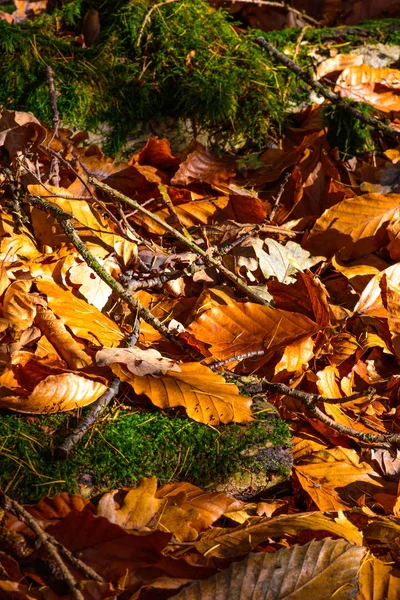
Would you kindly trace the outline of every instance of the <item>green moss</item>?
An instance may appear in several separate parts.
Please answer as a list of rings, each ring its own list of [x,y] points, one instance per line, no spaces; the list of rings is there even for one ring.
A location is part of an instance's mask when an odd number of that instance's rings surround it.
[[[328,141],[332,147],[336,147],[346,156],[352,156],[359,153],[374,151],[375,145],[373,135],[374,132],[373,127],[368,125],[353,117],[349,112],[339,105],[336,106],[330,105],[324,109],[324,123],[328,129]],[[357,102],[349,99],[345,101],[354,106],[364,114],[370,116],[374,116],[374,109],[368,104]]]
[[[210,428],[181,416],[172,417],[160,412],[135,412],[119,411],[106,417],[81,443],[67,461],[57,461],[52,457],[53,450],[68,430],[76,425],[76,417],[70,413],[57,415],[28,417],[16,414],[2,414],[0,418],[1,458],[0,489],[25,502],[34,502],[46,495],[52,495],[62,491],[75,492],[82,491],[79,484],[85,476],[94,477],[94,484],[91,493],[133,484],[142,477],[156,475],[160,483],[182,480],[204,487],[216,482],[224,481],[236,471],[262,469],[259,458],[248,452],[249,448],[281,447],[290,444],[288,426],[278,418],[261,419],[245,427],[235,424],[219,428]],[[269,471],[288,471],[288,464],[268,462]]]
[[[272,62],[266,53],[257,46],[255,39],[262,32],[250,30],[246,33],[237,30],[231,17],[223,10],[212,10],[206,0],[182,0],[158,6],[149,14],[150,9],[157,5],[146,0],[117,0],[110,2],[99,0],[53,0],[49,5],[49,13],[14,26],[0,20],[0,78],[0,107],[33,111],[38,118],[51,126],[51,116],[46,79],[46,65],[51,65],[56,75],[56,82],[60,95],[58,102],[64,124],[83,130],[93,131],[106,122],[112,127],[107,149],[110,153],[118,151],[128,136],[137,134],[143,124],[170,117],[194,121],[198,132],[206,131],[217,146],[226,147],[253,145],[260,146],[276,141],[286,120],[287,109],[299,105],[308,98],[308,89],[287,68]],[[364,41],[400,44],[399,26],[397,21],[386,20],[362,24],[359,28],[311,29],[305,32],[302,45],[297,47],[301,30],[287,30],[263,34],[291,57],[297,49],[296,59],[303,68],[312,70],[311,50],[315,48],[324,55],[336,41],[340,51],[347,52]],[[82,48],[77,41],[81,21],[89,8],[96,8],[100,14],[101,36],[93,48]]]

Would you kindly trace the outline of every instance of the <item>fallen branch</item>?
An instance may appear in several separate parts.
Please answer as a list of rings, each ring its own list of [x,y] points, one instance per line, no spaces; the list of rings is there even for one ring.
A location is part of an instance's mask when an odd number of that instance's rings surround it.
[[[101,190],[133,207],[148,217],[168,231],[176,238],[193,251],[203,257],[204,261],[207,266],[216,268],[226,277],[235,284],[237,288],[258,304],[268,305],[268,302],[262,298],[253,290],[248,286],[237,276],[228,269],[217,260],[212,257],[200,247],[192,241],[188,239],[176,229],[142,206],[136,201],[128,197],[111,187],[95,178],[91,177],[88,181]]]
[[[379,120],[365,114],[320,83],[316,81],[296,63],[279,51],[269,42],[265,38],[260,36],[256,40],[257,44],[268,51],[272,56],[289,69],[296,74],[298,78],[302,80],[319,94],[328,100],[333,104],[338,105],[345,110],[361,121],[378,129],[383,133],[394,137],[400,140],[400,132]]]

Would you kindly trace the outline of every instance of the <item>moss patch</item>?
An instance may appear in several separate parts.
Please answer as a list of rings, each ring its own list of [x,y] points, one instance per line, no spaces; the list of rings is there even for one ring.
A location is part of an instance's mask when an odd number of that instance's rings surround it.
[[[197,131],[207,131],[217,146],[229,147],[253,144],[260,146],[278,139],[289,108],[298,105],[308,97],[308,90],[287,68],[273,63],[254,41],[260,32],[238,30],[230,16],[223,10],[213,10],[205,0],[183,0],[162,5],[149,12],[154,5],[145,0],[118,0],[111,2],[84,0],[50,2],[50,14],[43,14],[35,20],[12,25],[0,20],[0,48],[2,59],[0,65],[0,105],[10,109],[29,110],[50,126],[51,116],[46,79],[46,65],[51,65],[56,75],[56,83],[60,92],[59,109],[65,124],[82,130],[93,131],[106,122],[111,126],[108,147],[109,152],[119,151],[127,136],[137,135],[142,125],[169,117],[192,120]],[[347,52],[364,41],[400,44],[399,22],[387,20],[363,24],[359,27],[332,29],[312,29],[305,32],[302,45],[298,46],[300,30],[287,30],[263,34],[291,57],[297,48],[296,60],[306,69],[312,69],[311,49],[317,48],[320,55],[336,44],[340,52]],[[83,18],[89,8],[96,8],[100,14],[101,36],[92,48],[83,48],[77,41]]]
[[[260,456],[248,450],[252,448],[281,447],[290,444],[288,425],[279,418],[268,417],[245,426],[235,424],[218,428],[210,428],[181,416],[172,417],[160,412],[142,412],[118,410],[106,417],[81,443],[67,461],[55,461],[52,454],[54,447],[59,443],[66,432],[77,424],[77,418],[70,413],[57,415],[28,417],[16,414],[1,414],[0,419],[1,456],[0,488],[23,502],[35,502],[44,496],[66,491],[73,493],[84,492],[84,485],[88,483],[91,494],[108,489],[132,485],[142,477],[156,475],[160,483],[182,480],[204,487],[227,480],[229,476],[238,471],[260,469]],[[270,471],[287,473],[290,467],[287,463],[279,461],[279,455],[272,455],[264,465]]]

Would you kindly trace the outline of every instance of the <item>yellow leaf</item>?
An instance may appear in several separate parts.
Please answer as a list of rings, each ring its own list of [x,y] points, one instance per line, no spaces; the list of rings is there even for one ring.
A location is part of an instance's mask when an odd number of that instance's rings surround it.
[[[250,409],[251,401],[249,397],[241,396],[236,386],[225,382],[224,378],[203,365],[196,363],[188,363],[180,364],[181,372],[168,371],[164,377],[157,379],[150,376],[139,377],[135,376],[124,367],[116,363],[112,367],[113,372],[124,381],[128,382],[133,388],[136,394],[145,394],[157,406],[164,409],[180,406],[184,407],[189,417],[197,421],[213,425],[217,425],[221,423],[238,422],[238,423],[251,421],[252,417]]]
[[[107,390],[107,386],[102,383],[74,373],[67,372],[55,375],[51,375],[39,382],[29,396],[8,396],[0,398],[0,407],[24,413],[31,413],[48,414],[72,410],[86,406],[96,400]]]
[[[310,361],[314,354],[313,350],[314,346],[314,342],[310,336],[293,344],[286,346],[283,356],[275,368],[274,375],[284,370],[291,372],[295,372],[299,370]]]
[[[115,323],[93,306],[76,297],[69,291],[65,290],[50,280],[38,280],[36,284],[41,293],[47,296],[48,304],[51,309],[61,320],[66,325],[71,329],[76,336],[86,339],[97,345],[113,347],[118,345],[123,336],[123,334]]]

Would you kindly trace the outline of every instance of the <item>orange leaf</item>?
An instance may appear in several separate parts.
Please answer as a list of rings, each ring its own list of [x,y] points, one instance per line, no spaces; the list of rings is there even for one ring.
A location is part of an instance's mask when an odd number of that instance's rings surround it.
[[[238,423],[251,421],[252,417],[250,409],[251,399],[240,395],[237,387],[233,384],[226,383],[223,377],[212,371],[206,366],[196,363],[185,363],[179,365],[181,369],[180,373],[170,371],[163,377],[159,379],[150,376],[138,377],[134,376],[125,368],[118,364],[112,364],[112,371],[124,381],[128,382],[133,388],[136,394],[145,394],[157,406],[162,409],[180,406],[184,407],[189,417],[197,421],[208,424],[217,425],[221,423],[238,422]]]
[[[216,307],[204,313],[188,327],[188,331],[201,341],[211,345],[210,351],[219,361],[240,354],[263,349],[272,353],[318,331],[318,325],[302,314],[277,309],[248,302],[244,303],[235,302],[229,305]]]
[[[0,398],[0,407],[24,413],[34,413],[47,414],[61,412],[71,410],[88,405],[95,401],[107,390],[107,386],[102,383],[74,373],[63,373],[55,375],[51,375],[38,383],[29,396],[25,397],[19,396],[8,396]]]
[[[61,320],[66,325],[71,329],[76,336],[86,339],[97,345],[102,345],[112,347],[117,346],[123,337],[122,333],[116,324],[110,319],[101,313],[98,309],[73,295],[70,291],[65,290],[50,280],[38,280],[36,284],[40,292],[47,295],[48,304],[51,309]]]
[[[366,194],[366,195],[346,199],[326,210],[316,222],[305,245],[306,249],[315,254],[322,250],[325,255],[331,255],[337,252],[340,259],[346,260],[368,254],[380,248],[388,239],[386,228],[387,223],[391,220],[398,210],[400,199],[400,194]]]

